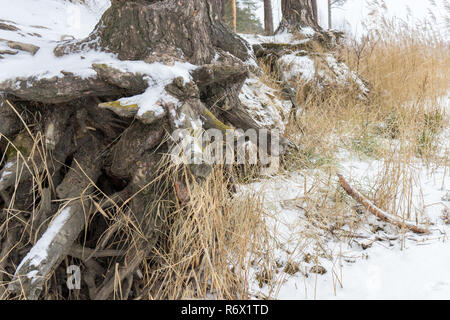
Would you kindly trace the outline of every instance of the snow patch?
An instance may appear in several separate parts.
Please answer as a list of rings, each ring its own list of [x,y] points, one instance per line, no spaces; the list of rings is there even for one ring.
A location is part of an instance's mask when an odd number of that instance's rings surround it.
[[[61,211],[61,212],[51,223],[45,232],[42,236],[25,257],[17,268],[16,270],[20,270],[24,263],[28,263],[30,267],[38,266],[44,261],[48,258],[48,249],[62,228],[70,217],[70,207],[67,207]],[[33,270],[26,275],[30,278],[34,278],[37,274],[37,271]]]
[[[0,13],[0,19],[15,21],[21,32],[15,32],[0,30],[0,38],[34,44],[40,47],[39,51],[33,56],[26,52],[19,51],[16,55],[7,56],[0,60],[0,82],[9,81],[19,86],[21,84],[20,79],[32,77],[36,80],[47,79],[55,77],[63,77],[65,73],[71,73],[84,79],[97,77],[96,71],[91,66],[95,64],[105,64],[121,71],[144,75],[149,85],[146,91],[139,95],[120,99],[121,105],[129,105],[136,104],[139,108],[137,116],[141,116],[150,111],[157,117],[161,116],[165,111],[160,104],[169,102],[178,103],[176,99],[166,93],[165,86],[173,81],[177,77],[182,77],[186,82],[191,80],[190,71],[197,67],[188,63],[175,62],[173,66],[156,63],[148,64],[142,61],[120,61],[115,54],[100,52],[93,50],[57,57],[52,52],[62,37],[78,39],[86,37],[94,28],[103,13],[110,5],[110,0],[87,0],[84,4],[80,3],[58,0],[44,0],[40,1],[20,0],[14,1],[0,0],[0,6],[4,9]],[[7,46],[0,41],[2,48]]]
[[[305,236],[313,227],[305,216],[303,200],[314,182],[323,181],[324,185],[319,187],[328,188],[327,173],[320,170],[306,170],[275,177],[239,187],[239,195],[250,193],[263,199],[263,208],[266,213],[266,226],[274,237],[273,258],[274,264],[284,266],[274,272],[271,285],[262,284],[256,279],[262,268],[256,265],[251,268],[250,290],[256,298],[295,299],[446,299],[450,294],[450,276],[447,271],[450,259],[450,245],[448,238],[450,227],[442,221],[442,213],[447,205],[440,199],[446,195],[450,179],[445,168],[432,169],[417,164],[415,181],[412,192],[412,206],[420,212],[420,220],[429,220],[431,235],[419,235],[409,232],[402,236],[393,231],[395,227],[380,221],[370,214],[364,216],[369,224],[383,225],[384,230],[373,233],[368,226],[359,230],[356,238],[348,241],[341,241],[326,232],[315,235],[320,237],[320,254],[317,262],[304,262],[305,254],[317,250],[316,244]],[[382,160],[365,161],[352,159],[341,162],[340,169],[348,177],[359,182],[364,186],[369,186],[385,167]],[[284,268],[290,262],[299,263],[299,271],[294,274],[288,274]],[[322,275],[311,273],[309,269],[317,263],[328,271]],[[378,241],[376,237],[381,237],[386,240]]]
[[[316,72],[314,60],[308,56],[303,54],[298,56],[298,53],[293,53],[284,55],[279,59],[279,63],[281,75],[282,80],[287,81],[295,81],[301,79],[307,82],[314,80]]]
[[[170,95],[165,91],[165,87],[178,77],[182,77],[186,83],[192,79],[190,72],[197,67],[189,63],[185,63],[177,62],[172,66],[165,65],[161,63],[157,62],[150,64],[139,62],[128,61],[123,64],[115,62],[110,65],[113,67],[135,73],[145,74],[149,86],[144,93],[132,97],[124,98],[119,100],[122,105],[131,105],[135,104],[139,106],[138,116],[141,116],[150,111],[153,112],[155,117],[161,116],[164,112],[164,109],[159,105],[162,103],[178,103],[177,99]]]
[[[285,128],[285,124],[284,120],[292,108],[292,103],[289,101],[281,101],[276,95],[275,90],[269,87],[256,78],[248,78],[244,84],[239,95],[240,100],[254,119],[261,127],[271,129],[277,129],[284,133]]]

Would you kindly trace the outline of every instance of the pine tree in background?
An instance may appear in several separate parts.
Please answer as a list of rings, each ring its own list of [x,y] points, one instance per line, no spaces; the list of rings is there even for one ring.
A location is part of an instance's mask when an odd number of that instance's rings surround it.
[[[317,20],[317,5],[316,0],[282,0],[281,2],[283,18],[276,32],[277,34],[287,31],[291,32],[296,29],[299,30],[305,27],[311,27],[317,30],[321,30]],[[316,7],[316,10],[313,8]]]
[[[346,2],[348,0],[328,0],[328,29],[332,29],[332,9],[337,8],[343,6]]]
[[[314,18],[317,23],[319,23],[318,10],[317,0],[313,0],[312,2],[312,6]]]
[[[237,33],[263,33],[264,31],[262,24],[255,14],[258,7],[259,0],[236,0],[237,4],[237,9],[236,7],[237,15]],[[232,29],[233,27],[232,5],[231,1],[226,1],[225,21]]]
[[[273,35],[274,30],[273,13],[272,8],[272,4],[271,0],[264,0],[264,23],[265,35],[268,36]]]

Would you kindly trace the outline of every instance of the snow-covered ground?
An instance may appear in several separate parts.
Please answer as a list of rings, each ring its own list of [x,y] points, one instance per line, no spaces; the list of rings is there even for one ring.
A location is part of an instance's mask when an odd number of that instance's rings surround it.
[[[85,6],[68,1],[54,0],[20,0],[14,1],[0,0],[0,21],[19,29],[17,30],[7,30],[0,28],[0,50],[10,49],[7,45],[7,41],[15,41],[34,45],[40,47],[34,56],[27,52],[19,50],[13,55],[3,55],[3,59],[0,59],[0,82],[14,78],[31,76],[33,75],[40,78],[50,78],[54,76],[62,76],[61,71],[68,71],[84,77],[88,77],[96,74],[91,68],[92,63],[115,60],[112,55],[93,52],[66,57],[56,58],[53,53],[58,41],[84,38],[92,31],[102,14],[110,5],[109,0],[87,1]]]
[[[309,223],[302,208],[305,195],[305,185],[307,190],[312,186],[314,180],[326,180],[323,173],[318,172],[294,173],[246,186],[246,190],[253,190],[264,197],[264,207],[269,215],[269,229],[276,239],[273,259],[279,263],[272,284],[259,287],[258,274],[261,270],[257,267],[254,271],[253,293],[258,297],[268,296],[281,299],[450,299],[450,245],[449,241],[450,225],[446,225],[444,219],[444,211],[450,209],[450,203],[447,195],[450,184],[449,172],[442,168],[431,173],[425,168],[419,168],[418,173],[419,183],[413,187],[414,208],[420,216],[419,221],[430,223],[430,235],[417,235],[411,232],[399,235],[395,228],[374,218],[366,213],[364,226],[354,234],[354,239],[342,241],[326,233],[320,232],[320,240],[312,240],[306,235]],[[379,161],[363,161],[355,159],[342,164],[341,172],[354,181],[363,181],[376,175],[383,166]],[[283,272],[287,264],[298,264],[300,270],[293,275]],[[321,275],[308,272],[316,265],[321,265],[327,272]],[[321,251],[317,261],[306,262],[305,257],[309,255],[315,256],[317,250]],[[372,232],[369,227],[373,223],[380,231]]]
[[[338,180],[326,170],[318,169],[287,173],[241,187],[241,192],[251,192],[263,198],[264,208],[269,233],[273,239],[269,263],[263,259],[253,263],[251,290],[255,298],[296,299],[450,299],[450,293],[450,175],[450,168],[446,166],[425,166],[418,158],[415,163],[409,164],[405,172],[408,176],[404,183],[399,183],[395,214],[412,222],[427,226],[431,233],[424,235],[406,232],[378,219],[363,209],[346,211],[335,205],[331,195],[329,207],[325,206],[325,212],[314,213],[314,207],[318,202],[327,201],[324,195],[340,189]],[[337,160],[336,170],[346,177],[355,188],[366,194],[370,194],[378,178],[382,176],[387,164],[381,159],[359,158],[343,150]],[[439,139],[441,155],[448,159],[450,149],[449,126],[442,131]],[[337,215],[343,210],[345,217],[335,219],[346,223],[333,231],[333,215]],[[265,268],[272,269],[271,281],[260,282]],[[447,118],[450,105],[448,97],[442,98]],[[323,267],[321,275],[310,271],[318,266]],[[342,237],[338,230],[346,230],[352,236]],[[308,204],[308,196],[314,193],[316,197]],[[328,217],[323,225],[320,220],[321,215]],[[355,201],[349,198],[351,204],[356,205]],[[407,211],[411,216],[405,217]],[[310,219],[316,213],[316,218]]]

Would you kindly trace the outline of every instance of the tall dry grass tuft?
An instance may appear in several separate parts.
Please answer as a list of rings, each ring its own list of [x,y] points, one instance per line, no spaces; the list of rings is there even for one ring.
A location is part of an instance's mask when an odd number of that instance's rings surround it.
[[[373,197],[379,204],[397,214],[408,219],[419,220],[418,213],[412,209],[413,189],[420,184],[417,167],[419,163],[434,169],[441,167],[448,168],[450,148],[444,134],[449,128],[449,120],[448,114],[450,82],[450,45],[446,36],[437,29],[436,17],[430,14],[428,19],[415,24],[397,19],[388,19],[383,16],[383,1],[373,1],[372,19],[377,29],[368,30],[367,35],[358,42],[354,40],[342,51],[342,55],[348,65],[356,69],[373,86],[368,112],[374,123],[380,123],[378,130],[386,140],[381,140],[379,154],[384,164],[382,174],[374,183],[374,191]],[[447,5],[447,18],[450,14],[450,10]]]
[[[436,30],[433,20],[424,21],[415,25],[395,19],[388,20],[384,15],[384,1],[371,1],[373,30],[367,27],[366,35],[358,39],[349,39],[336,53],[351,69],[356,71],[369,85],[370,93],[366,99],[361,99],[353,87],[349,86],[344,90],[332,87],[320,90],[309,87],[306,96],[304,83],[298,83],[298,98],[303,102],[302,109],[290,123],[289,134],[301,147],[300,151],[286,158],[284,164],[288,169],[317,168],[334,171],[338,170],[337,163],[355,156],[362,158],[381,160],[383,167],[377,177],[363,188],[370,191],[369,197],[381,207],[407,219],[420,220],[420,212],[412,207],[413,189],[420,186],[418,165],[424,165],[434,170],[438,168],[448,168],[450,164],[450,146],[447,141],[450,121],[448,113],[450,82],[450,48],[448,39]],[[447,5],[447,17],[450,12]]]
[[[265,233],[260,202],[258,198],[242,197],[234,198],[228,189],[229,183],[223,167],[217,166],[207,180],[199,183],[191,178],[191,174],[186,169],[178,170],[174,168],[170,169],[173,175],[179,177],[185,182],[188,201],[184,203],[178,203],[175,210],[170,214],[168,227],[165,232],[161,245],[154,249],[153,257],[143,269],[150,271],[144,275],[147,289],[147,295],[141,298],[158,299],[204,299],[208,298],[225,299],[245,299],[249,298],[247,283],[249,276],[249,267],[252,260],[258,252],[257,247]],[[157,265],[150,266],[155,260]]]

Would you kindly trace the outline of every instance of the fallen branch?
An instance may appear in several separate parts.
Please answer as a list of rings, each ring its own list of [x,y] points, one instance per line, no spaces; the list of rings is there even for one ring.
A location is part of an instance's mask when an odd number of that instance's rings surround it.
[[[387,222],[395,225],[401,228],[405,227],[410,230],[417,233],[428,234],[429,232],[425,227],[421,227],[409,222],[402,220],[397,217],[386,212],[380,209],[376,206],[369,200],[356,190],[352,188],[342,175],[337,174],[340,184],[345,191],[355,200],[359,203],[363,205],[368,211],[380,219]]]

